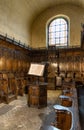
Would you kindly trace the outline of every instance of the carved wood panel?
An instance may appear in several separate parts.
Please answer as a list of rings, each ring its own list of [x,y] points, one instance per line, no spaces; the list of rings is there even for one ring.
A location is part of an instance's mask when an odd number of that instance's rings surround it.
[[[8,47],[0,46],[0,71],[14,71],[12,72],[26,70],[27,72],[28,66],[27,68],[29,61],[29,57],[28,59],[29,56],[24,53],[23,53],[20,51],[13,49],[12,49]]]

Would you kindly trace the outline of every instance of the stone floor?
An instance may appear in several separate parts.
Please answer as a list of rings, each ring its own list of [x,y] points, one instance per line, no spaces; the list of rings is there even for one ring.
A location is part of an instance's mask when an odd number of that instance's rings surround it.
[[[37,108],[32,108],[27,106],[27,101],[25,95],[22,97],[18,97],[18,99],[13,101],[8,104],[1,103],[0,106],[0,130],[39,130],[41,129],[43,124],[46,119],[47,115],[48,115],[54,111],[53,109],[53,105],[59,102],[58,98],[61,93],[61,91],[59,90],[48,90],[47,105],[48,103],[47,107],[39,109]]]

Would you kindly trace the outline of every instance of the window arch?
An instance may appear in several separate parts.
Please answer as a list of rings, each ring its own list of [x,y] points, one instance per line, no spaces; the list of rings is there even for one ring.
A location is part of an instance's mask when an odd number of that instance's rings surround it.
[[[68,46],[69,35],[69,31],[68,20],[66,18],[62,17],[59,17],[55,18],[49,22],[48,27],[48,35],[47,33],[48,37],[48,46],[53,46],[54,45],[58,47],[63,47]]]

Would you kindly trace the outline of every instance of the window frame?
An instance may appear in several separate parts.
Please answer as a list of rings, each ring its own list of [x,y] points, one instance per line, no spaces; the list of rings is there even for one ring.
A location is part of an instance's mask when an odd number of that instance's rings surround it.
[[[50,46],[63,47],[66,47],[69,46],[69,29],[70,31],[69,26],[69,22],[68,18],[67,18],[63,16],[57,16],[59,17],[55,17],[50,20],[47,25],[47,45]],[[57,45],[56,46],[56,41],[54,44],[50,44],[49,41],[49,28],[51,23],[55,20],[57,20],[58,19],[62,19],[66,22],[67,26],[66,32],[67,30],[67,36],[66,34],[67,38],[66,36],[67,40],[65,41],[67,41],[65,45],[63,43],[63,46],[62,45],[62,43],[60,43]],[[60,37],[60,39],[61,39],[61,38]]]

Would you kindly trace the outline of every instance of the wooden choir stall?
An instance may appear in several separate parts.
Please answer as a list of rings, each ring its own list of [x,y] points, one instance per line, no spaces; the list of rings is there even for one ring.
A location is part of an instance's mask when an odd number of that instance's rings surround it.
[[[46,83],[44,79],[44,81],[40,81],[40,78],[44,76],[45,70],[45,66],[46,65],[42,64],[31,63],[28,74],[34,77],[31,78],[35,77],[36,78],[35,82],[34,80],[31,81],[33,82],[29,84],[28,100],[28,106],[31,107],[38,107],[39,108],[47,106],[47,81]]]

